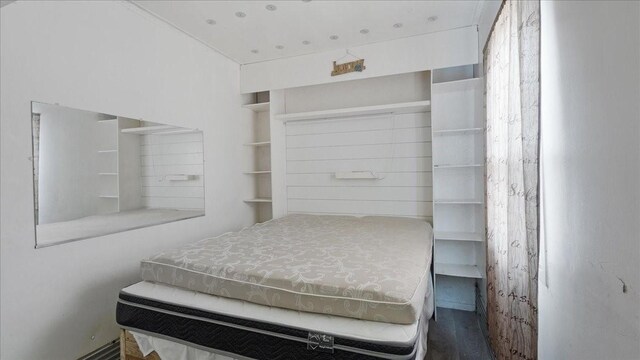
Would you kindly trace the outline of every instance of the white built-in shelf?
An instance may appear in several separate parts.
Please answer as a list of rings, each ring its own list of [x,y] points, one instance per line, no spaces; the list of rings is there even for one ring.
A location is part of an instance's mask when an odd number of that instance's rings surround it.
[[[147,126],[128,128],[120,130],[122,133],[133,134],[149,134],[164,131],[176,130],[180,129],[173,126],[167,125],[157,125],[153,126]]]
[[[442,204],[449,205],[447,204],[456,205],[464,205],[468,204],[473,205],[482,205],[483,201],[475,199],[434,199],[433,202],[435,204]]]
[[[432,92],[438,92],[436,93],[455,91],[463,91],[481,87],[483,84],[483,78],[471,78],[467,79],[452,81],[437,83],[432,83]]]
[[[257,171],[249,171],[243,173],[245,174],[271,174],[271,171],[269,170],[259,170]]]
[[[241,107],[251,110],[255,112],[265,112],[270,110],[270,103],[268,102],[264,102],[262,103],[257,103],[241,105],[243,106]]]
[[[114,172],[112,173],[100,173],[97,175],[102,176],[116,176],[119,174]]]
[[[114,199],[116,199],[120,197],[116,195],[115,195],[100,195],[99,198]]]
[[[410,113],[429,112],[431,108],[431,102],[428,100],[415,102],[399,103],[370,106],[336,109],[286,114],[281,114],[275,115],[275,119],[280,120],[284,122],[306,120],[319,119],[325,119],[346,117],[363,116],[381,114],[395,114]]]
[[[153,126],[147,126],[130,128],[122,129],[121,132],[127,134],[150,135],[148,134],[168,135],[199,132],[201,130],[195,129],[190,129],[184,128],[168,125],[155,125]]]
[[[434,176],[433,192],[434,262],[436,301],[436,306],[470,310],[476,308],[473,299],[476,292],[477,279],[485,277],[484,271],[486,259],[485,250],[486,233],[484,222],[484,186],[483,175],[485,168],[484,153],[485,133],[482,100],[484,79],[480,78],[473,78],[431,84],[431,99],[433,103],[432,115],[433,155],[432,159]],[[437,296],[438,291],[449,294],[456,299],[445,299],[449,295]]]
[[[435,271],[437,275],[442,275],[459,277],[474,278],[483,278],[477,266],[473,265],[448,264],[440,263],[435,263]]]
[[[180,134],[197,133],[201,131],[198,129],[177,129],[179,130],[174,130],[164,131],[156,133],[154,134],[161,135],[173,135]]]
[[[269,141],[264,141],[260,142],[256,142],[243,144],[246,146],[256,146],[254,147],[261,146],[268,146],[272,143]]]
[[[454,135],[471,134],[475,134],[483,132],[484,128],[461,128],[461,129],[439,130],[434,130],[433,133],[435,135]]]
[[[253,198],[255,199],[249,199],[243,201],[246,203],[271,203],[273,199],[269,198]]]
[[[98,150],[98,153],[117,153],[117,150]]]
[[[434,231],[434,236],[436,240],[449,241],[472,241],[481,242],[485,240],[483,234],[474,232],[463,232],[441,231]]]
[[[433,165],[434,169],[444,169],[463,168],[479,168],[484,167],[484,164],[444,164],[440,165]]]
[[[117,118],[112,118],[114,119],[105,119],[97,120],[98,123],[108,123],[112,122],[117,121]]]
[[[270,181],[271,177],[270,162],[267,160],[270,156],[265,157],[262,151],[270,151],[271,143],[267,124],[267,129],[262,122],[266,119],[267,123],[271,120],[270,115],[271,108],[269,100],[269,92],[254,93],[253,103],[242,105],[242,108],[255,112],[254,119],[260,121],[262,125],[257,127],[254,137],[250,137],[244,146],[251,147],[251,151],[255,151],[257,163],[247,167],[252,170],[242,172],[245,174],[253,177],[256,183],[256,192],[250,196],[255,198],[244,199],[244,202],[252,205],[255,212],[256,222],[262,222],[272,218],[272,200],[268,194],[262,195],[262,189],[272,188]]]

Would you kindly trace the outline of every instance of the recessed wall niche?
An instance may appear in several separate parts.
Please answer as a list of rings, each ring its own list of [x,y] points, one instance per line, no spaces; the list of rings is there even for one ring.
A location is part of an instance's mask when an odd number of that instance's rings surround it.
[[[204,182],[203,133],[199,130],[37,102],[32,102],[31,122],[32,126],[34,202],[34,214],[37,248],[175,221],[204,216]]]

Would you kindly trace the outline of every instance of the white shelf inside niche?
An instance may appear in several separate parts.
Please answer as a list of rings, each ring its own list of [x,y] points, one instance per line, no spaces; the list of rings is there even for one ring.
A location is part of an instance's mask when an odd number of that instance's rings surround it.
[[[275,119],[285,122],[318,119],[325,119],[345,117],[363,116],[381,114],[397,114],[408,113],[429,112],[431,109],[431,103],[428,99],[423,101],[411,102],[359,107],[336,109],[316,111],[296,113],[282,114],[275,115]]]
[[[457,277],[474,278],[483,278],[477,266],[473,265],[455,264],[435,263],[435,264],[435,271],[437,275],[453,276]]]
[[[98,150],[98,153],[102,154],[111,153],[117,153],[117,150]]]
[[[251,110],[255,112],[265,112],[270,110],[270,102],[263,102],[261,103],[257,103],[241,105],[243,106],[241,107]]]
[[[162,135],[171,135],[178,134],[199,132],[200,130],[196,129],[192,129],[179,127],[170,125],[154,125],[152,126],[147,126],[128,128],[122,129],[121,132],[126,134],[149,135],[153,134]]]
[[[258,170],[256,171],[249,171],[243,173],[245,174],[271,174],[271,171],[269,170]]]
[[[197,133],[201,131],[198,129],[180,129],[178,130],[163,131],[155,134],[160,135],[175,135],[180,134]]]
[[[121,131],[122,133],[133,134],[150,134],[156,132],[162,131],[177,130],[178,128],[168,125],[156,125],[154,126],[147,126],[137,127],[122,129]]]
[[[117,199],[120,197],[116,195],[99,195],[99,198],[112,199]]]
[[[103,172],[105,173],[100,173],[97,175],[102,176],[117,176],[118,174],[119,173],[111,172]]]
[[[434,238],[438,241],[463,241],[484,242],[484,235],[480,233],[472,232],[465,232],[443,231],[434,231]]]
[[[271,203],[273,199],[269,198],[254,198],[252,199],[247,199],[243,201],[246,203]]]
[[[243,144],[246,146],[256,146],[254,147],[263,146],[270,146],[271,142],[269,141],[263,141],[259,142],[255,142]]]
[[[111,119],[105,119],[97,120],[98,123],[101,123],[108,124],[112,122],[117,121],[117,118],[113,118]]]

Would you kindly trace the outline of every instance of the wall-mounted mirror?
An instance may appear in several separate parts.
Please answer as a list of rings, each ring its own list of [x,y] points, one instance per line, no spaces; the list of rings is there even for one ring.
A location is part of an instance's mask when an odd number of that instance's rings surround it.
[[[36,243],[36,248],[196,217],[204,215],[204,168],[202,132],[198,130],[75,109],[56,105],[32,102],[32,126]]]

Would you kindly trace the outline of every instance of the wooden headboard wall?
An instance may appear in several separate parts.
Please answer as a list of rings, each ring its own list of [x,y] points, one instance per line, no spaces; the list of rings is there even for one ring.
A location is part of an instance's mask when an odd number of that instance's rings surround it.
[[[313,120],[287,123],[286,128],[286,163],[287,207],[289,213],[304,213],[405,216],[432,219],[432,173],[430,112],[415,113],[376,115],[351,118],[340,117],[329,120]],[[342,173],[352,174],[348,180]]]

